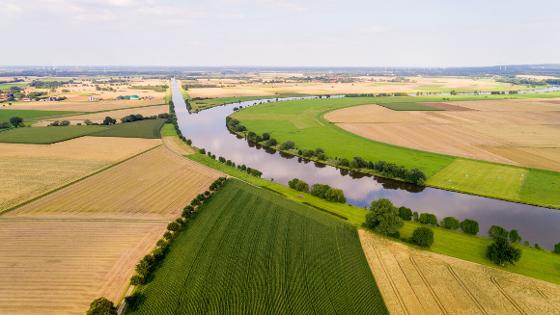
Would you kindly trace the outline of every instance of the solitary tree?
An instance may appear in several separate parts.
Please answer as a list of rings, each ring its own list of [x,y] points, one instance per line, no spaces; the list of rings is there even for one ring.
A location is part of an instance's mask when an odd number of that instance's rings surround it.
[[[88,311],[87,310],[87,315],[115,315],[117,314],[117,310],[113,303],[107,299],[103,297],[102,297],[93,301],[90,305],[90,307]]]
[[[289,140],[281,144],[280,149],[284,150],[288,150],[296,148],[295,147],[295,143],[293,141],[289,141]]]
[[[426,227],[419,227],[414,230],[411,238],[411,242],[419,246],[429,248],[433,244],[434,240],[433,231],[430,229]]]
[[[421,213],[418,221],[423,224],[437,225],[437,219],[435,215],[430,213]]]
[[[511,245],[507,239],[501,237],[497,237],[493,243],[488,246],[486,256],[492,261],[498,265],[504,266],[508,263],[513,264],[519,260],[521,256],[521,250]]]
[[[477,221],[470,219],[466,219],[462,221],[460,225],[462,231],[465,233],[469,234],[474,235],[478,234],[479,230],[479,225]]]
[[[500,226],[494,225],[493,225],[489,228],[488,232],[489,236],[495,239],[500,238],[508,239],[508,234],[509,234],[507,230]]]
[[[460,227],[460,223],[456,218],[452,217],[446,217],[442,220],[441,224],[444,228],[452,230],[456,230]]]
[[[370,207],[370,211],[366,215],[365,226],[370,228],[377,232],[381,233],[385,235],[394,235],[398,233],[398,230],[403,224],[402,220],[399,216],[399,212],[397,208],[393,206],[390,200],[383,198],[372,202]]]
[[[412,217],[412,210],[409,208],[402,206],[398,208],[399,212],[399,217],[404,220],[407,221],[411,221]]]
[[[522,238],[518,232],[517,230],[513,229],[511,231],[510,229],[508,236],[511,243],[517,243],[521,242]]]
[[[106,116],[104,119],[102,124],[105,125],[111,125],[116,124],[116,119],[113,118],[109,116]]]
[[[554,253],[559,254],[560,254],[560,243],[556,243],[554,246]]]
[[[9,119],[10,123],[13,127],[19,127],[23,125],[23,119],[20,117],[14,116]]]

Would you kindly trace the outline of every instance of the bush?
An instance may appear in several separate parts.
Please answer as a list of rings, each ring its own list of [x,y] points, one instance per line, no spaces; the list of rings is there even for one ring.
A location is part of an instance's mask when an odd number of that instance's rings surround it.
[[[91,303],[88,312],[87,310],[87,315],[113,315],[117,314],[117,310],[113,302],[103,297],[96,299]]]
[[[411,221],[412,217],[412,210],[409,208],[402,206],[398,208],[399,212],[399,217],[404,220],[407,221]]]
[[[23,118],[15,116],[9,119],[9,121],[12,126],[17,128],[18,127],[23,126]]]
[[[504,266],[509,263],[509,264],[513,264],[519,260],[521,256],[521,250],[511,245],[507,239],[499,237],[494,240],[494,242],[488,246],[486,254],[487,258],[488,258],[497,265]]]
[[[457,230],[460,226],[460,222],[454,217],[446,217],[442,220],[441,225],[441,226],[447,229],[452,230]]]
[[[434,237],[433,232],[432,230],[426,227],[419,227],[414,230],[410,241],[415,244],[419,246],[428,248],[432,245],[434,241]]]
[[[325,197],[326,192],[330,189],[330,186],[323,184],[314,184],[311,188],[311,189],[310,193],[315,196],[324,199]]]
[[[284,150],[288,150],[296,148],[295,147],[295,143],[293,141],[289,141],[289,140],[280,145],[280,149]]]
[[[557,254],[560,254],[560,241],[558,244],[557,242],[554,246],[554,248],[553,252]]]
[[[276,146],[277,144],[277,140],[273,138],[271,138],[265,142],[265,146],[271,147],[272,146]]]
[[[493,225],[489,228],[488,232],[489,236],[494,239],[501,238],[508,239],[508,231],[502,227],[501,226]]]
[[[518,231],[514,229],[510,230],[512,231],[509,231],[508,237],[510,241],[510,242],[515,243],[520,243],[522,239],[522,238]]]
[[[370,210],[366,215],[366,220],[364,224],[366,227],[370,228],[379,233],[386,235],[395,235],[398,230],[403,224],[402,220],[399,216],[399,212],[397,208],[393,206],[390,200],[384,198],[376,200],[371,203]]]
[[[421,213],[419,217],[418,221],[423,224],[427,224],[436,226],[437,224],[437,218],[434,214],[428,213]]]
[[[325,194],[324,198],[329,201],[334,202],[345,203],[346,201],[346,199],[342,190],[333,188],[329,188],[325,193]]]
[[[466,219],[462,221],[460,225],[461,229],[464,233],[474,235],[478,234],[479,230],[479,225],[477,221],[470,219]]]

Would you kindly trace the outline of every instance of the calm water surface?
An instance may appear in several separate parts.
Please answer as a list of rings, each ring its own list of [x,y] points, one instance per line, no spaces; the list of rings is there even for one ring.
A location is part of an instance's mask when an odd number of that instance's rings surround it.
[[[556,210],[458,193],[432,188],[425,188],[371,176],[356,177],[330,166],[320,165],[276,152],[268,152],[264,149],[249,145],[244,139],[239,139],[228,131],[225,125],[225,117],[232,113],[234,107],[255,105],[261,101],[250,101],[216,107],[197,113],[190,114],[174,80],[173,83],[173,99],[179,125],[184,136],[192,140],[195,146],[204,148],[217,156],[222,156],[238,164],[244,164],[263,172],[263,177],[285,184],[292,178],[300,178],[311,185],[315,183],[324,183],[343,190],[349,203],[361,207],[368,206],[373,199],[388,198],[396,205],[410,207],[414,211],[435,213],[440,220],[446,216],[453,216],[460,219],[469,218],[477,220],[480,224],[480,233],[484,235],[492,224],[500,225],[508,229],[517,229],[525,240],[551,249],[555,243],[560,241],[560,210]],[[277,106],[283,106],[281,100]]]

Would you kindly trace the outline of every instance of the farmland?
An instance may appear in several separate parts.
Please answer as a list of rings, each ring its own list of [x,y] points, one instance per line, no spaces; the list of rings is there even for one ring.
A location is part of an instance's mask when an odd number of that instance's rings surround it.
[[[26,200],[37,196],[117,162],[144,151],[161,143],[159,140],[139,139],[83,137],[51,145],[5,144],[0,144],[0,174],[3,180],[3,184],[0,188],[0,212]]]
[[[309,149],[322,148],[327,156],[351,159],[357,155],[369,161],[388,161],[409,168],[418,167],[428,176],[427,185],[503,199],[553,207],[560,207],[560,197],[556,194],[560,179],[560,174],[526,167],[508,167],[498,164],[473,161],[453,163],[462,147],[469,149],[471,157],[479,158],[483,149],[496,162],[504,163],[506,158],[496,151],[502,147],[493,142],[494,150],[487,150],[488,146],[478,149],[464,141],[457,141],[452,129],[448,131],[449,125],[441,124],[439,131],[431,131],[438,137],[423,136],[421,131],[430,129],[419,123],[425,117],[432,117],[433,121],[465,116],[464,120],[475,115],[486,120],[487,127],[496,125],[496,119],[507,114],[498,114],[494,117],[486,112],[470,111],[394,111],[378,106],[357,106],[375,103],[385,105],[401,101],[434,102],[437,98],[421,97],[394,97],[356,98],[292,101],[275,104],[265,104],[241,110],[232,115],[251,131],[261,134],[267,132],[281,143],[288,140],[294,141],[298,149]],[[560,129],[548,125],[538,126],[534,121],[535,129],[524,133],[520,131],[508,138],[504,134],[502,142],[523,141],[534,143],[535,149],[533,156],[516,154],[517,158],[509,156],[517,165],[530,158],[533,162],[525,164],[530,167],[549,167],[553,169],[558,167],[554,157],[558,149],[553,147],[560,137],[554,137]],[[513,96],[517,107],[534,106],[541,109],[542,115],[533,114],[529,119],[547,121],[553,119],[554,98],[536,101],[527,100],[530,96]],[[339,128],[338,125],[352,132],[359,128],[383,140],[371,140]],[[481,173],[501,169],[518,175],[510,178]],[[465,171],[456,167],[468,162],[474,173],[464,177]],[[490,129],[481,127],[477,132],[498,137]],[[472,98],[458,97],[451,104],[457,104]],[[426,146],[444,149],[441,153],[434,152]],[[489,102],[505,102],[492,95]],[[498,186],[515,183],[505,191]],[[394,146],[388,139],[403,139]],[[372,127],[367,124],[372,120],[381,122]],[[404,127],[391,129],[393,124],[401,123]],[[403,147],[404,142],[415,144],[410,148]],[[529,136],[539,130],[540,138]],[[330,119],[340,123],[336,125],[325,119]],[[483,176],[494,176],[489,182]],[[523,147],[524,152],[530,152],[531,148]],[[521,112],[517,117],[530,116]],[[456,119],[453,123],[460,124],[461,120]],[[356,115],[351,114],[353,110],[358,111]],[[476,129],[475,125],[466,133]],[[441,146],[436,139],[441,139]],[[351,121],[346,124],[340,121]],[[469,137],[479,139],[484,137]]]
[[[41,144],[49,144],[80,137],[108,129],[104,126],[99,126],[91,125],[89,126],[76,126],[54,127],[37,127],[15,128],[0,133],[0,142],[5,143],[18,143]]]
[[[155,273],[153,280],[140,290],[145,297],[138,307],[128,310],[129,314],[194,313],[306,313],[385,314],[386,310],[359,244],[358,236],[354,228],[335,218],[299,204],[288,201],[276,194],[252,187],[237,181],[230,181],[202,210],[193,223],[175,240],[167,257]]]
[[[165,122],[165,119],[145,119],[147,120],[136,121],[132,122],[113,125],[108,129],[93,133],[92,136],[105,137],[121,137],[140,138],[144,138],[153,139],[160,138],[160,132],[161,128]]]
[[[219,173],[182,158],[162,146],[149,151],[22,206],[0,216],[0,244],[10,244],[0,248],[0,265],[9,267],[0,269],[0,291],[3,297],[0,301],[0,313],[19,314],[83,314],[91,300],[99,296],[105,296],[116,302],[124,296],[136,262],[152,248],[163,233],[165,227],[195,195],[205,190]],[[125,142],[135,142],[136,149],[143,143],[161,143],[161,140],[86,137],[53,145],[63,146],[73,142],[93,139],[99,143],[107,142],[102,146],[91,142],[80,151],[78,145],[68,148],[68,152],[101,157],[122,156]],[[32,145],[14,145],[20,150],[25,150]],[[49,152],[54,158],[67,152]],[[109,143],[113,139],[118,142]]]
[[[7,216],[31,216],[44,215],[53,216],[62,215],[66,217],[73,216],[134,217],[155,217],[171,219],[178,215],[178,211],[194,197],[199,191],[203,191],[218,176],[217,172],[183,159],[164,147],[158,147],[110,169],[95,175],[19,208],[7,214]]]
[[[510,314],[514,313],[529,314],[551,314],[560,312],[560,287],[555,285],[442,255],[432,253],[411,248],[405,245],[393,242],[371,233],[360,230],[360,239],[372,271],[377,281],[387,306],[391,314]]]
[[[45,118],[55,116],[66,115],[74,113],[68,110],[63,111],[41,110],[10,110],[4,109],[0,107],[0,122],[7,122],[12,117],[18,117],[23,118],[24,122],[29,121],[33,121],[41,118]]]
[[[63,120],[69,121],[73,125],[79,123],[83,124],[86,119],[94,123],[102,123],[104,118],[108,116],[118,120],[119,122],[121,118],[129,115],[138,114],[145,116],[150,116],[157,115],[161,113],[168,113],[168,105],[155,105],[153,106],[148,106],[131,108],[118,110],[108,111],[103,111],[99,112],[76,115],[64,116]],[[62,120],[60,119],[51,118],[49,119],[45,119],[38,122],[33,126],[45,126],[52,122],[56,120]]]

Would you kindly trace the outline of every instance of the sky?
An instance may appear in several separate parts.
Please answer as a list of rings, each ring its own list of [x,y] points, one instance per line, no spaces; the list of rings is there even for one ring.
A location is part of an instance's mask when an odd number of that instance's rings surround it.
[[[560,63],[560,1],[556,0],[469,0],[393,0],[389,1],[367,0],[195,0],[0,0],[0,28],[4,34],[0,50],[0,65],[136,65],[159,66],[318,66],[338,67],[349,66],[418,66],[422,67],[477,66],[516,64]]]

